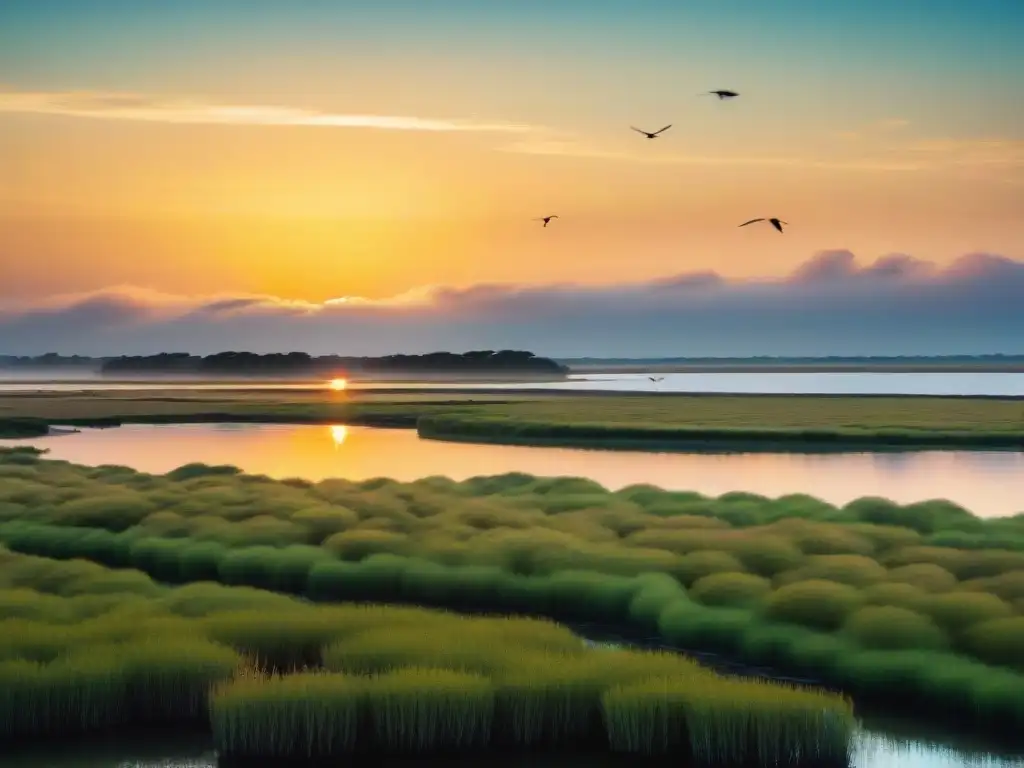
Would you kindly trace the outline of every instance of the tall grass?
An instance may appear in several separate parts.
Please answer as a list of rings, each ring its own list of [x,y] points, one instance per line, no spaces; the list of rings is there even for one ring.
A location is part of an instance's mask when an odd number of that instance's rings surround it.
[[[359,680],[341,675],[306,672],[276,677],[243,675],[215,687],[210,696],[210,719],[214,742],[225,755],[265,758],[328,757],[348,754],[355,750],[364,687]]]
[[[205,715],[207,694],[212,684],[232,677],[240,658],[228,649],[201,639],[178,639],[167,637],[124,643],[94,645],[71,650],[46,663],[24,659],[11,659],[0,663],[0,734],[7,738],[64,734],[139,723],[168,723],[197,721]]]
[[[40,594],[30,619],[24,615],[32,589],[25,585],[0,593],[0,605],[14,606],[22,617],[0,616],[0,735],[5,739],[48,737],[141,723],[162,724],[208,721],[219,749],[227,756],[285,758],[338,756],[356,752],[425,754],[487,748],[608,747],[609,721],[601,699],[611,688],[657,677],[696,683],[709,692],[728,681],[676,654],[593,650],[565,628],[544,620],[467,617],[423,609],[374,606],[320,606],[256,590],[199,584],[176,588],[155,586],[152,595],[140,596],[131,580],[112,581],[125,591],[101,593],[102,603],[82,605],[91,595]],[[34,578],[60,590],[67,587],[54,573],[76,565],[1,552],[5,566],[27,583]],[[837,696],[817,696],[852,728],[848,704]],[[750,690],[783,688],[761,681]]]
[[[89,468],[44,460],[31,451],[0,451],[0,541],[15,550],[50,559],[15,557],[0,568],[0,618],[32,623],[30,648],[0,635],[0,657],[50,662],[73,642],[65,632],[40,633],[35,622],[57,605],[27,598],[24,589],[78,599],[74,605],[61,601],[62,623],[71,625],[104,613],[109,595],[133,594],[132,616],[145,616],[155,601],[177,616],[207,618],[203,636],[278,670],[294,669],[323,662],[323,650],[349,638],[331,618],[296,613],[294,602],[256,589],[328,602],[407,603],[472,612],[510,612],[621,626],[682,647],[728,655],[837,685],[855,686],[837,661],[873,651],[917,652],[976,663],[970,669],[1019,674],[1016,619],[1024,617],[1024,552],[1007,549],[1024,531],[1024,517],[984,522],[948,502],[901,505],[865,498],[840,509],[803,495],[770,500],[751,494],[727,494],[717,499],[639,485],[613,493],[580,478],[546,479],[514,474],[456,482],[440,478],[405,484],[383,478],[370,481],[277,482],[226,468],[193,465],[159,477],[120,467]],[[908,684],[918,706],[982,720],[973,702],[983,689],[960,675],[935,687],[917,675]],[[472,648],[435,645],[461,671],[495,675],[499,671],[473,659]],[[882,699],[891,687],[883,678],[865,673],[856,685]],[[984,537],[965,549],[935,539],[950,534]],[[280,621],[292,626],[290,636],[279,631]]]
[[[851,709],[835,705],[834,697],[780,686],[769,693],[758,683],[707,678],[687,679],[655,678],[641,682],[617,686],[604,693],[602,700],[611,747],[620,752],[662,755],[688,750],[699,765],[751,765],[768,766],[810,764],[841,765],[847,757]]]

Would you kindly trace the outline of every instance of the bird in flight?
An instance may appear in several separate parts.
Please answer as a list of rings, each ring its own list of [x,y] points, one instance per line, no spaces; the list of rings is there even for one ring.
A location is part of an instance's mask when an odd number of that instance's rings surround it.
[[[652,376],[648,376],[648,377],[652,382],[657,383],[665,379],[663,376],[657,377]]]
[[[716,95],[721,100],[738,97],[739,93],[731,90],[712,90],[698,95]]]
[[[660,134],[672,127],[672,125],[670,124],[655,132],[648,132],[638,128],[631,126],[632,129],[644,135],[648,139],[652,139],[657,138],[659,134]]]
[[[788,227],[788,223],[776,218],[756,218],[739,225],[741,227],[754,223],[764,221],[770,222],[780,233],[783,232],[782,225],[786,224]]]
[[[542,217],[534,219],[536,221],[543,221],[543,227],[547,226],[551,219],[560,218],[556,215],[550,215],[548,216]]]

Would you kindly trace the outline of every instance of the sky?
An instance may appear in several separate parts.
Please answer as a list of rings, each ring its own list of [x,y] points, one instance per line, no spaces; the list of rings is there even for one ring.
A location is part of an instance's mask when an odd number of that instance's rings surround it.
[[[824,354],[941,354],[1024,352],[1024,45],[1024,4],[1016,0],[864,0],[857,2],[706,0],[381,0],[377,2],[234,0],[10,0],[0,4],[0,354],[251,350],[365,354],[514,346],[557,356]],[[773,216],[789,223],[782,235],[763,223],[739,228],[746,219]],[[671,122],[672,128],[650,142],[629,126],[655,130]],[[704,92],[724,87],[741,93],[724,102]],[[533,219],[557,213],[548,228]]]

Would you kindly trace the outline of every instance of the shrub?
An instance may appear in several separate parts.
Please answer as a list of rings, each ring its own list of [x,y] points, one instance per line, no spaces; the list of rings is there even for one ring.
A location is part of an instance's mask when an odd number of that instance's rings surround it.
[[[659,634],[671,644],[690,650],[725,651],[736,651],[741,644],[744,632],[754,621],[754,615],[749,611],[738,609],[708,608],[686,601],[677,601],[666,608],[659,617]]]
[[[805,556],[799,548],[783,537],[769,533],[764,533],[746,532],[728,541],[729,551],[737,557],[745,568],[758,575],[770,578],[783,571],[795,568],[804,560]]]
[[[775,582],[781,585],[808,580],[823,580],[846,584],[858,587],[864,587],[884,580],[887,575],[886,569],[870,558],[859,555],[819,555],[810,557],[801,567],[779,574]]]
[[[404,534],[385,531],[356,529],[339,533],[332,535],[323,542],[323,547],[343,560],[358,561],[377,554],[403,554],[409,552],[412,547],[408,537]]]
[[[735,573],[744,571],[744,566],[736,557],[725,552],[713,551],[702,551],[688,554],[679,559],[672,569],[673,574],[685,585],[689,586],[698,580],[715,573]]]
[[[686,599],[686,593],[682,586],[673,578],[664,574],[646,574],[637,578],[637,586],[628,608],[628,615],[632,622],[649,630],[657,630],[661,614],[667,607],[678,600]]]
[[[966,590],[986,592],[996,595],[1002,599],[1010,602],[1024,600],[1024,570],[1012,571],[995,576],[970,580],[961,584],[962,588]]]
[[[1024,671],[1024,616],[996,619],[975,624],[966,632],[966,645],[980,659],[990,664],[1010,666]]]
[[[764,615],[772,620],[787,622],[818,629],[833,630],[841,626],[848,616],[861,605],[863,598],[858,591],[848,586],[824,580],[810,580],[787,585],[776,590],[766,598],[764,605]]]
[[[689,593],[695,600],[709,606],[748,607],[758,604],[771,590],[771,584],[766,578],[744,573],[717,573],[699,579],[691,587]]]
[[[1009,617],[1012,613],[1011,607],[995,596],[977,592],[958,591],[931,596],[921,606],[921,610],[926,613],[940,626],[955,635],[959,635],[973,625],[996,619]]]
[[[874,546],[871,540],[846,527],[806,520],[794,519],[784,519],[769,527],[772,531],[784,536],[807,555],[871,555],[874,551]]]
[[[867,606],[851,614],[843,626],[843,631],[863,647],[871,649],[890,650],[910,649],[939,650],[947,648],[949,641],[945,633],[928,618],[908,609],[890,606]]]
[[[937,565],[929,563],[915,563],[891,569],[888,574],[888,579],[893,582],[899,582],[909,584],[928,592],[945,592],[954,589],[957,584],[957,579],[952,573]]]
[[[904,608],[912,610],[917,610],[922,607],[928,597],[928,593],[918,587],[905,583],[884,582],[867,587],[862,593],[866,603],[872,605],[891,606]]]

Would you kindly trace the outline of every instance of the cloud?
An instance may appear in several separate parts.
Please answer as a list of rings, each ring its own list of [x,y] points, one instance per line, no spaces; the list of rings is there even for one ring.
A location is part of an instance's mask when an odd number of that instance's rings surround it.
[[[134,94],[85,91],[69,92],[27,92],[9,91],[0,93],[0,112],[50,115],[71,117],[183,124],[329,127],[438,132],[497,132],[524,133],[535,129],[529,126],[510,123],[436,119],[418,117],[338,113],[269,105],[228,105],[181,99],[161,99]]]
[[[465,287],[426,286],[386,299],[343,297],[320,303],[261,295],[181,296],[126,286],[26,303],[0,304],[0,353],[142,354],[163,351],[214,352],[239,348],[262,352],[300,349],[314,353],[375,354],[480,348],[525,348],[552,356],[795,355],[1024,353],[1024,262],[986,253],[967,254],[944,268],[905,254],[889,255],[863,265],[847,250],[820,252],[782,277],[730,280],[708,270],[622,285],[538,285],[482,284]]]

